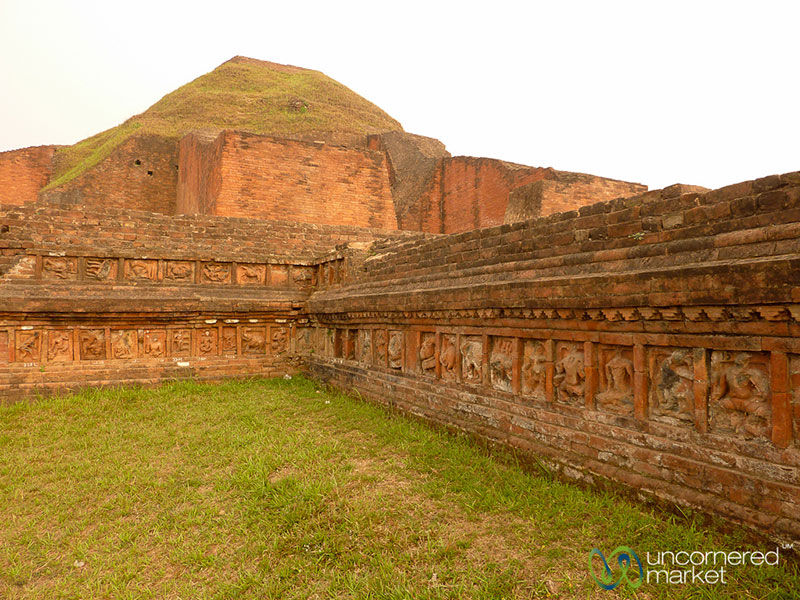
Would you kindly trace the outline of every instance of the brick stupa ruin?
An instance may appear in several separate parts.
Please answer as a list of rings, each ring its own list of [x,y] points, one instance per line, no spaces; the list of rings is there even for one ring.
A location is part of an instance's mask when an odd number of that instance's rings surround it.
[[[165,97],[146,112],[74,146],[29,148],[0,153],[0,397],[5,401],[82,387],[303,372],[417,416],[534,454],[564,476],[587,481],[610,480],[646,495],[728,517],[789,542],[800,538],[800,173],[775,175],[714,190],[678,185],[653,192],[638,184],[485,158],[451,157],[440,141],[404,132],[399,123],[349,89],[314,71],[237,57]]]

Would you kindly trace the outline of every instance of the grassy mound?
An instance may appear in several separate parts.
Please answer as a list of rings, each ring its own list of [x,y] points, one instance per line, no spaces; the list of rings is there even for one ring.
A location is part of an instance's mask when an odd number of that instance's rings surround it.
[[[236,129],[277,136],[304,136],[316,133],[363,134],[402,130],[402,126],[379,108],[341,84],[316,71],[241,57],[234,57],[214,70],[168,94],[142,114],[133,117],[120,125],[57,151],[56,170],[50,184],[44,189],[51,189],[70,181],[101,161],[132,135],[155,134],[177,139],[193,129]]]

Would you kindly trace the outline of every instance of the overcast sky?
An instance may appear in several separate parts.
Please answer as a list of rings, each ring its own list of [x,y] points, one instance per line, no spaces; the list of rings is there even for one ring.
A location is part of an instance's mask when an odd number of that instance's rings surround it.
[[[716,187],[769,174],[800,170],[800,32],[800,2],[635,1],[455,2],[237,1],[86,1],[0,0],[0,151],[40,144],[71,144],[113,126],[148,108],[164,95],[237,54],[320,70],[384,109],[410,132],[439,138],[453,155],[485,156],[531,165],[583,172],[643,183],[653,189],[679,182]]]

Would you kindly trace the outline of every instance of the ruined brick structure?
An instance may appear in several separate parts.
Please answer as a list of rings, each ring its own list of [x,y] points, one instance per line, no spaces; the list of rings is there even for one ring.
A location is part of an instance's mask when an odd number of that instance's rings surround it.
[[[511,164],[491,159],[450,156],[439,141],[398,131],[294,136],[259,135],[234,129],[195,130],[174,141],[151,134],[134,135],[78,178],[35,194],[52,176],[58,153],[51,147],[0,153],[0,397],[6,400],[88,386],[308,372],[313,376],[420,417],[532,453],[567,477],[591,482],[600,477],[671,502],[693,506],[751,525],[785,541],[800,537],[800,173],[773,176],[712,191],[683,185],[647,192],[644,186],[581,174]]]

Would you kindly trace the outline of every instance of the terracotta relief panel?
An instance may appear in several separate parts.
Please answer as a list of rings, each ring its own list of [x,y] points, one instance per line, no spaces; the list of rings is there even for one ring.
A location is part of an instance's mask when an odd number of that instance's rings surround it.
[[[585,405],[584,393],[585,385],[585,376],[583,344],[572,342],[556,342],[555,372],[553,382],[555,390],[555,400],[562,403],[580,406]]]
[[[198,332],[198,354],[201,356],[213,356],[218,354],[218,339],[219,333],[217,328],[211,328],[207,329],[203,329]]]
[[[634,379],[633,352],[632,348],[600,345],[598,350],[599,366],[599,389],[596,399],[597,409],[624,415],[633,415],[634,385]]]
[[[650,380],[649,395],[649,408],[651,418],[676,424],[684,424],[688,425],[694,423],[694,373],[693,350],[684,348],[676,349],[654,347],[649,349],[648,362]]]
[[[105,331],[101,329],[79,331],[80,353],[81,360],[102,360],[106,359]]]
[[[363,329],[359,331],[358,346],[358,361],[363,364],[372,364],[372,330],[368,329]]]
[[[3,364],[9,362],[9,335],[7,331],[0,331],[0,364]]]
[[[296,328],[296,351],[300,354],[308,354],[312,346],[311,339],[311,328],[307,327]]]
[[[167,335],[166,331],[160,330],[153,331],[147,330],[143,332],[142,341],[142,349],[143,355],[147,357],[158,358],[166,356],[167,352]]]
[[[192,261],[177,261],[169,260],[164,262],[164,280],[170,282],[180,282],[193,283],[195,280],[195,263]]]
[[[481,384],[483,373],[482,369],[483,353],[483,345],[481,336],[466,336],[462,337],[460,350],[461,352],[461,363],[462,381],[466,383],[477,384]]]
[[[540,400],[546,400],[547,362],[546,350],[544,342],[536,340],[524,340],[523,345],[523,352],[521,374],[521,390],[522,394],[534,397]]]
[[[264,327],[246,327],[242,329],[242,353],[248,355],[266,355],[266,332]]]
[[[62,362],[74,360],[73,345],[73,333],[69,330],[56,330],[47,332],[47,348],[46,357],[48,362]]]
[[[270,281],[272,286],[279,287],[287,287],[289,283],[288,267],[285,265],[271,265]]]
[[[383,329],[375,330],[374,338],[375,348],[375,364],[379,366],[385,366],[387,360],[388,338],[387,331]]]
[[[118,271],[118,260],[110,258],[86,258],[84,271],[86,279],[101,281],[111,281],[116,280]]]
[[[25,331],[16,331],[16,352],[15,354],[17,362],[37,362],[41,359],[42,333],[37,330],[29,330]]]
[[[271,350],[274,355],[279,355],[288,351],[289,347],[289,330],[285,327],[273,327],[271,330]]]
[[[238,264],[236,271],[236,282],[241,285],[264,285],[266,278],[266,265],[250,264]]]
[[[313,286],[313,282],[312,278],[313,274],[313,267],[295,265],[292,268],[292,278],[295,286],[301,289],[307,289]]]
[[[515,347],[515,341],[513,338],[501,337],[491,337],[490,341],[489,372],[491,385],[496,389],[508,392],[513,392],[512,375],[513,356]]]
[[[425,375],[434,376],[436,367],[437,358],[436,350],[435,333],[431,332],[422,332],[420,338],[420,346],[418,352],[418,362],[420,372]]]
[[[395,331],[389,331],[388,350],[388,366],[392,369],[401,369],[403,361],[403,335],[401,331]]]
[[[65,257],[48,257],[46,256],[42,258],[42,277],[46,279],[54,279],[73,280],[77,278],[77,259]]]
[[[441,348],[439,354],[439,359],[441,366],[441,379],[449,381],[456,381],[458,377],[458,361],[457,336],[454,334],[442,334],[440,339],[441,341]]]
[[[137,348],[138,342],[136,330],[118,330],[111,332],[111,351],[113,359],[129,359],[136,358],[137,354]]]
[[[170,356],[189,356],[191,352],[191,330],[188,329],[170,330]]]
[[[235,327],[222,327],[222,352],[229,355],[237,353],[237,336]]]
[[[711,355],[709,379],[710,388],[709,403],[709,427],[712,432],[732,435],[744,439],[770,440],[772,427],[769,376],[769,356],[765,353],[714,351]]]
[[[201,283],[210,283],[223,284],[231,282],[231,263],[209,262],[202,264],[201,273]]]
[[[158,272],[158,260],[133,260],[125,259],[124,274],[126,280],[137,281],[156,281]]]

